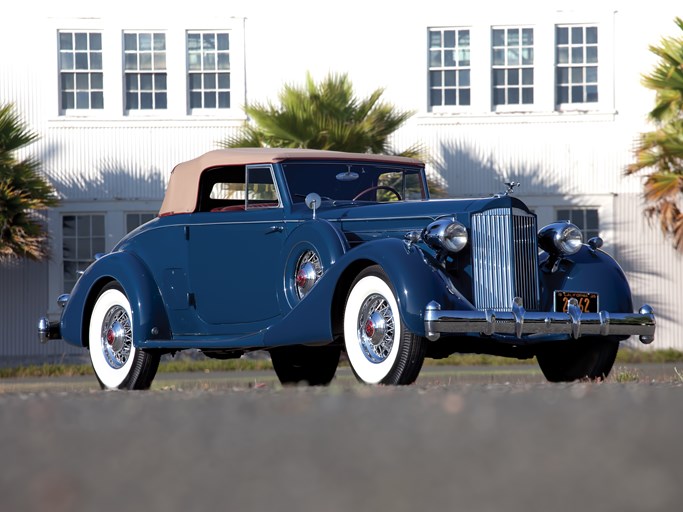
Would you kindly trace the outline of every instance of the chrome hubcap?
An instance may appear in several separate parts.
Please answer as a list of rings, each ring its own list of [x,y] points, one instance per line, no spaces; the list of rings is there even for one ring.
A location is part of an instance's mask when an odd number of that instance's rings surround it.
[[[132,344],[132,329],[129,316],[125,309],[120,306],[113,306],[106,314],[102,324],[101,345],[104,357],[108,364],[114,369],[118,369],[124,366],[130,355]]]
[[[296,292],[299,299],[303,298],[310,290],[318,279],[322,274],[322,268],[319,257],[315,251],[307,250],[300,257],[297,263],[295,277],[295,282]]]
[[[358,319],[358,337],[360,346],[363,353],[368,360],[373,363],[380,363],[386,360],[391,351],[394,341],[394,319],[392,310],[385,298],[381,295],[377,294],[373,294],[365,299],[360,309]]]

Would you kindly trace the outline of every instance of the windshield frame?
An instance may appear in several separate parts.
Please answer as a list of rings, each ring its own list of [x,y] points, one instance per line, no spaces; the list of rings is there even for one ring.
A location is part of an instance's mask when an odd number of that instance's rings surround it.
[[[423,165],[415,165],[356,160],[288,160],[280,163],[285,188],[292,204],[303,203],[306,195],[312,192],[319,194],[323,200],[331,201],[335,204],[344,203],[382,204],[398,201],[396,195],[385,189],[380,189],[379,192],[385,192],[384,196],[370,191],[354,200],[357,195],[370,187],[385,186],[380,179],[391,173],[402,173],[400,188],[395,188],[401,196],[400,202],[429,200],[429,192]],[[407,176],[417,176],[415,184],[408,184]],[[346,174],[350,175],[348,179],[343,179]],[[383,200],[386,196],[390,200]]]

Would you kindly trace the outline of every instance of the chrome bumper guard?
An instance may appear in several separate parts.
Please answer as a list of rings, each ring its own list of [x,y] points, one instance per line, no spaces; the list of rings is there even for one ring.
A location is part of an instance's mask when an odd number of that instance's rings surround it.
[[[50,340],[61,339],[60,325],[60,321],[50,322],[47,317],[41,317],[38,322],[39,340],[41,344],[45,344]],[[70,294],[62,294],[57,298],[57,303],[61,308],[65,307],[70,297]]]
[[[515,297],[511,311],[476,310],[444,311],[437,302],[433,301],[426,306],[424,317],[425,335],[430,341],[435,341],[444,333],[452,334],[479,333],[486,335],[503,334],[521,338],[526,335],[550,335],[567,334],[576,339],[582,336],[604,336],[613,335],[622,336],[639,335],[640,342],[648,344],[653,342],[656,324],[653,309],[648,305],[643,305],[637,313],[610,313],[604,310],[597,313],[583,313],[574,298],[570,300],[567,313],[561,312],[528,312],[523,308],[521,298]]]
[[[42,317],[39,321],[38,326],[39,336],[39,340],[41,344],[45,344],[50,340],[59,339],[61,338],[60,329],[60,322],[50,322],[47,317]]]

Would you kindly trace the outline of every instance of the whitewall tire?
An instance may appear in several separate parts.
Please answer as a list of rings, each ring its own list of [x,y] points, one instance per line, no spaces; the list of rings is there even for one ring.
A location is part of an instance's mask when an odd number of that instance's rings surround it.
[[[347,355],[352,369],[359,380],[371,384],[410,384],[417,378],[424,359],[426,346],[423,338],[410,332],[403,322],[396,297],[388,277],[381,267],[373,266],[367,268],[357,276],[348,294],[344,312],[344,342]]]
[[[138,350],[133,344],[133,316],[128,298],[117,283],[111,283],[103,289],[98,297],[91,314],[88,332],[88,343],[91,361],[95,374],[103,389],[148,389],[159,365],[159,355]]]

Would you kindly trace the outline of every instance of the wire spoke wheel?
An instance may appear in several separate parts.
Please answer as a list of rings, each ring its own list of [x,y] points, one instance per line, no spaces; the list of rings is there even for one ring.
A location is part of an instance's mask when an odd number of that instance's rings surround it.
[[[158,367],[160,356],[156,353],[140,350],[135,347],[131,305],[119,283],[109,283],[100,293],[91,312],[88,334],[88,345],[92,365],[102,389],[149,389]]]
[[[380,266],[371,266],[362,271],[355,279],[348,294],[344,311],[344,345],[352,369],[359,381],[371,384],[409,384],[415,381],[423,364],[426,348],[426,342],[423,338],[411,332],[403,322],[394,290],[388,277]]]

